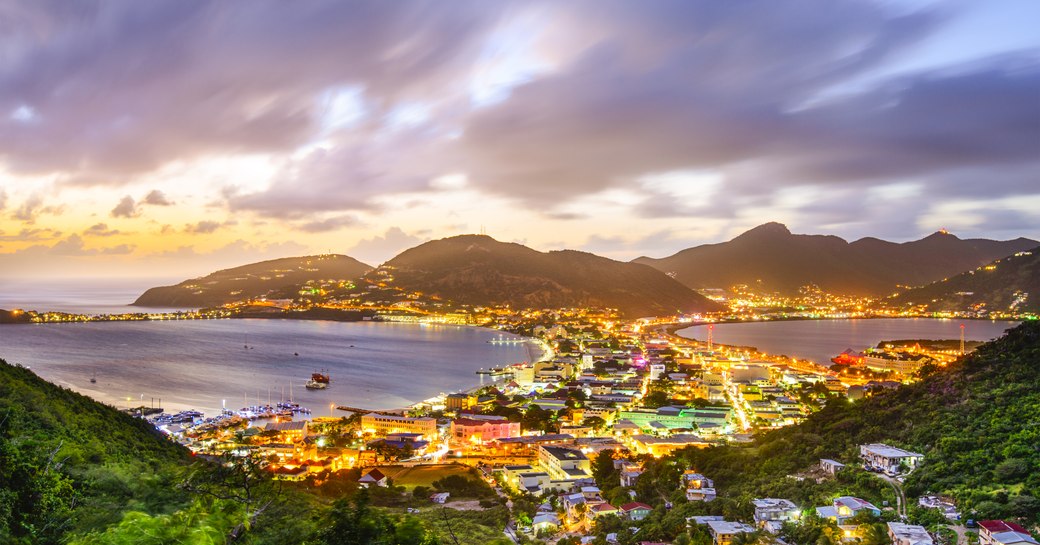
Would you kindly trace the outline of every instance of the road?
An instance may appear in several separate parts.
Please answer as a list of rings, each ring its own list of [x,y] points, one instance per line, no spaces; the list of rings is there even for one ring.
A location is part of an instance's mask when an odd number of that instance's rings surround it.
[[[948,527],[956,532],[957,536],[957,545],[967,545],[969,542],[967,536],[969,530],[965,526],[961,525],[948,525]]]
[[[891,485],[896,493],[897,505],[897,512],[904,520],[907,516],[907,510],[905,494],[903,490],[900,482],[893,478],[883,474],[877,473],[875,475],[879,478],[885,481]]]

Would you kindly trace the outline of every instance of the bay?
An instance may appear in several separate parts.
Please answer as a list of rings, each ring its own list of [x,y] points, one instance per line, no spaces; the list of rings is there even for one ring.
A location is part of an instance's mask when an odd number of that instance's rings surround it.
[[[902,319],[806,320],[714,324],[713,341],[720,344],[754,347],[769,354],[781,354],[826,365],[830,365],[830,358],[849,348],[860,351],[886,340],[909,339],[960,339],[960,324],[965,324],[965,336],[967,340],[987,341],[1001,336],[1005,330],[1016,326],[1017,322],[915,318]],[[699,325],[677,331],[680,336],[703,341],[707,339],[707,325]]]
[[[499,337],[518,338],[495,330],[461,326],[382,323],[236,319],[218,320],[7,325],[0,327],[0,358],[26,366],[45,379],[119,407],[161,404],[167,411],[197,409],[213,416],[224,406],[230,409],[289,398],[291,388],[293,399],[319,416],[346,414],[331,408],[338,404],[379,410],[397,408],[441,394],[473,386],[484,380],[475,370],[540,358],[540,348],[532,341],[514,344],[486,342]],[[303,386],[312,373],[326,368],[333,381],[327,390],[306,390]]]

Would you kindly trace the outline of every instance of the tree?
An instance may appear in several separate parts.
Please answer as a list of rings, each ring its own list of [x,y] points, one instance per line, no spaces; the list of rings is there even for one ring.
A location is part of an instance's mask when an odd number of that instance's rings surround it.
[[[886,526],[880,523],[871,523],[861,525],[857,528],[862,537],[861,542],[862,545],[891,545],[891,540],[888,534]]]

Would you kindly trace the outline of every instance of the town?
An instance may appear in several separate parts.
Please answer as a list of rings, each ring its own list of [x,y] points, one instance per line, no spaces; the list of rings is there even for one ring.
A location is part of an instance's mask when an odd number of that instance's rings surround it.
[[[618,532],[639,536],[639,522],[655,509],[636,494],[648,462],[693,449],[751,441],[755,433],[795,424],[839,397],[854,401],[914,380],[925,366],[944,365],[957,347],[896,347],[864,353],[851,349],[835,357],[832,367],[713,343],[712,339],[692,340],[672,334],[675,324],[621,319],[607,310],[512,311],[483,309],[498,329],[528,336],[543,350],[542,358],[484,371],[494,382],[468,390],[448,393],[395,411],[372,411],[342,404],[341,416],[313,417],[290,401],[275,407],[226,410],[219,417],[150,415],[158,428],[199,455],[221,460],[258,459],[272,478],[307,487],[358,487],[417,498],[429,506],[469,509],[490,506],[495,497],[511,507],[506,532],[517,542],[541,539],[559,543],[593,543],[597,535],[618,543]],[[785,524],[798,524],[805,516],[834,525],[843,541],[862,540],[869,526],[861,523],[888,515],[887,529],[891,542],[903,545],[954,544],[955,538],[931,535],[923,526],[906,523],[907,507],[900,486],[905,475],[916,467],[923,455],[885,444],[864,444],[857,459],[822,459],[810,474],[791,476],[796,480],[834,478],[845,470],[866,471],[897,492],[898,502],[880,507],[858,497],[836,496],[828,505],[799,505],[786,498],[752,498],[753,515],[747,518],[710,514],[689,516],[688,527],[719,545],[739,542],[741,533],[775,537]],[[710,504],[718,495],[712,476],[696,467],[684,467],[671,485],[678,501]],[[979,532],[980,542],[1005,545],[1037,543],[1018,530],[986,534],[993,521],[982,521]],[[951,499],[920,498],[952,524],[965,524]],[[470,487],[452,488],[467,479],[483,481],[490,492],[475,504]]]

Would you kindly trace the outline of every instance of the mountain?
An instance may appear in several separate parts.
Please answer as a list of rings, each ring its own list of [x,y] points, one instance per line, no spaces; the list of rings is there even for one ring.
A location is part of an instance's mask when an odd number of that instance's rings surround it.
[[[939,311],[983,309],[993,312],[997,311],[1017,313],[1031,312],[1040,314],[1040,246],[1028,251],[1024,251],[941,281],[900,293],[891,299],[892,303],[901,306],[908,304],[923,305],[930,311]]]
[[[619,262],[587,253],[571,250],[540,252],[519,244],[500,242],[484,235],[464,235],[428,242],[403,252],[369,275],[374,280],[387,273],[392,275],[394,285],[408,291],[415,291],[469,305],[509,305],[516,308],[604,307],[617,309],[624,315],[633,317],[716,310],[720,306],[652,268],[640,264]]]
[[[271,294],[274,298],[293,297],[300,287],[310,281],[325,280],[355,280],[373,268],[346,255],[329,254],[278,259],[260,262],[215,272],[204,277],[187,280],[176,285],[150,288],[135,301],[132,305],[150,307],[189,307],[193,308],[215,306]]]
[[[727,242],[697,246],[660,259],[641,257],[634,262],[645,264],[667,273],[690,288],[729,288],[739,284],[789,294],[797,292],[798,288],[811,283],[828,292],[855,295],[888,295],[901,286],[918,286],[939,280],[979,266],[995,259],[1034,247],[1039,242],[1023,238],[1007,241],[979,239],[961,239],[942,230],[920,240],[904,243],[895,243],[867,237],[850,243],[836,236],[792,234],[785,225],[768,223],[750,230]]]

